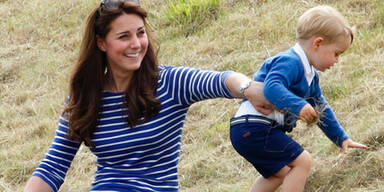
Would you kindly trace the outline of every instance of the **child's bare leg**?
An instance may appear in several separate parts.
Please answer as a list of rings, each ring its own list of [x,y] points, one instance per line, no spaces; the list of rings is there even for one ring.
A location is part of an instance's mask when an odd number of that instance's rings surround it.
[[[308,174],[310,170],[312,159],[311,155],[305,150],[296,158],[296,159],[289,164],[287,165],[291,168],[285,178],[282,185],[282,191],[285,192],[300,192],[304,190],[304,188]]]
[[[268,178],[267,179],[261,176],[258,177],[253,184],[251,189],[250,192],[265,192],[274,191],[282,184],[285,177],[287,175],[291,168],[287,166],[284,166],[279,172],[272,176]]]

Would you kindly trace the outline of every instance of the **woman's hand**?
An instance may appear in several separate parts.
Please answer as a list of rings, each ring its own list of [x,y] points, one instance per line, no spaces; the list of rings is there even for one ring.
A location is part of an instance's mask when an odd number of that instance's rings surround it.
[[[240,73],[235,72],[229,75],[226,80],[226,84],[229,89],[230,90],[232,95],[238,98],[242,98],[243,96],[244,95],[246,99],[248,99],[256,109],[258,111],[266,115],[267,115],[274,111],[274,109],[273,105],[268,102],[265,98],[263,94],[263,83],[250,80],[248,77]],[[251,83],[247,88],[243,89],[243,94],[242,96],[241,90],[241,85],[245,82],[249,82],[247,81],[251,81]]]
[[[244,92],[245,97],[249,100],[256,109],[258,111],[266,115],[270,114],[271,113],[275,110],[275,107],[267,101],[263,94],[263,82],[252,81],[250,86]]]

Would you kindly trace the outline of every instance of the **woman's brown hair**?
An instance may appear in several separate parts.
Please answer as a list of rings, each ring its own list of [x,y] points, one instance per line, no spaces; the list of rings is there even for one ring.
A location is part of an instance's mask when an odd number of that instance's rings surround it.
[[[128,109],[128,113],[127,122],[130,127],[140,124],[157,115],[160,109],[160,102],[156,97],[158,74],[157,52],[154,48],[153,41],[150,34],[150,28],[145,21],[147,14],[145,10],[135,3],[127,2],[120,2],[116,8],[105,8],[104,6],[94,9],[88,18],[80,49],[78,60],[73,72],[70,83],[69,95],[69,99],[63,112],[69,121],[68,138],[79,141],[84,141],[85,145],[95,147],[91,139],[92,135],[95,130],[98,123],[99,112],[102,105],[102,95],[104,83],[106,83],[107,79],[110,74],[106,58],[106,54],[98,48],[96,37],[105,38],[110,29],[110,23],[123,14],[136,14],[143,18],[149,42],[147,51],[139,69],[134,72],[130,84],[126,89],[124,103]]]

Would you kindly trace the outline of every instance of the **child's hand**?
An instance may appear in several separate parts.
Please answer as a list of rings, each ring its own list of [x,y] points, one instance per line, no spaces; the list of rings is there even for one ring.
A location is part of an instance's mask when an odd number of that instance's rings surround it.
[[[299,118],[304,121],[308,123],[311,123],[316,120],[317,116],[317,114],[313,107],[309,104],[307,104],[300,110],[299,114]]]
[[[351,139],[347,139],[343,141],[342,145],[342,149],[343,153],[347,153],[347,149],[350,148],[356,148],[367,149],[367,146],[353,141]]]

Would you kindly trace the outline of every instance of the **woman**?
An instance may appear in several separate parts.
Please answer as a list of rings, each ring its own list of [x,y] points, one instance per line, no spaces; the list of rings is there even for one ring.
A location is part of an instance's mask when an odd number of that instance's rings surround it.
[[[178,191],[177,165],[179,158],[182,128],[187,110],[191,104],[205,99],[221,97],[247,97],[257,108],[266,113],[270,111],[264,98],[261,94],[261,85],[238,73],[229,72],[204,71],[196,69],[183,67],[161,66],[157,65],[157,56],[149,34],[149,28],[145,20],[147,13],[139,5],[138,0],[112,1],[105,0],[89,16],[80,51],[80,56],[71,79],[69,96],[63,113],[60,118],[55,137],[46,156],[26,184],[25,191],[58,191],[64,180],[65,175],[81,143],[84,142],[97,157],[97,171],[90,191]]]

